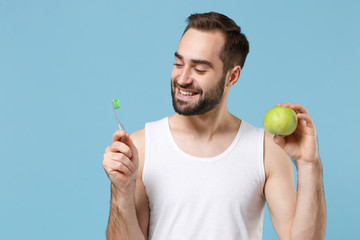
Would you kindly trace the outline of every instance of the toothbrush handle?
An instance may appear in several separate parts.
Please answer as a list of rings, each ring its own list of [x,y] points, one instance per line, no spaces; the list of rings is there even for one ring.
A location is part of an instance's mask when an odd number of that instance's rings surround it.
[[[122,124],[119,119],[117,109],[119,109],[115,107],[114,100],[113,101],[113,109],[115,118],[117,123],[120,130],[125,131],[125,129],[123,125]],[[125,139],[126,141],[125,137],[121,137],[123,138],[120,138],[120,141],[124,143],[125,143]]]

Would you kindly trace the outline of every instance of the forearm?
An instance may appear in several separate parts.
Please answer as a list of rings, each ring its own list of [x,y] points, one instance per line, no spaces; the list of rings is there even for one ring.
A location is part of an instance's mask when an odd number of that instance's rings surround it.
[[[111,207],[106,235],[108,240],[146,240],[140,228],[136,213],[134,194],[132,194],[125,196],[121,194],[117,193],[112,188],[112,200]]]
[[[291,240],[300,239],[305,239],[309,240],[314,239],[319,240],[325,238],[326,220],[326,210],[324,192],[322,180],[322,166],[320,160],[319,160],[312,164],[298,164],[298,190],[296,210],[291,231]]]

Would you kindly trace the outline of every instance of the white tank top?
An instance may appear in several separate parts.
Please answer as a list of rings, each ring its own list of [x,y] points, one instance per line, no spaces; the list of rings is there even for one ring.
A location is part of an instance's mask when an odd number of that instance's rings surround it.
[[[263,220],[265,199],[263,193],[265,178],[263,160],[263,152],[264,130],[250,125],[243,121],[233,142],[224,152],[217,156],[209,158],[194,157],[182,151],[176,144],[172,136],[167,117],[159,121],[145,124],[145,160],[142,179],[144,183],[149,201],[150,215],[148,240],[231,240],[262,239]]]

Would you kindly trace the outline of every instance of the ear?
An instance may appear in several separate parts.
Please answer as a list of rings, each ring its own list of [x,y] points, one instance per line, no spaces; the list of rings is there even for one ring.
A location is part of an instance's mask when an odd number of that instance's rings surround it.
[[[241,67],[238,65],[234,67],[230,70],[229,70],[228,74],[229,78],[227,84],[225,84],[229,87],[231,87],[235,85],[239,78],[241,73]]]

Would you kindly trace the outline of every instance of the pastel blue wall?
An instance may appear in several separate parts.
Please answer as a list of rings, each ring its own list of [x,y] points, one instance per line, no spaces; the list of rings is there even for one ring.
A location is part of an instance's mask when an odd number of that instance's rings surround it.
[[[327,239],[355,239],[358,235],[359,195],[358,186],[359,155],[356,150],[359,144],[359,84],[360,2],[355,0],[341,1],[302,1],[296,4],[285,1],[166,1],[66,0],[62,1],[46,0],[0,0],[0,239],[104,239],[109,207],[109,182],[102,168],[103,153],[117,127],[113,116],[111,98],[120,98],[122,119],[129,132],[142,128],[146,122],[156,120],[173,113],[170,95],[170,74],[176,49],[188,15],[195,12],[218,11],[232,18],[240,25],[250,41],[251,49],[239,82],[230,92],[229,107],[232,113],[252,124],[261,127],[263,117],[268,109],[279,102],[297,102],[305,105],[313,117],[318,130],[320,151],[324,167],[324,181],[328,212]],[[264,239],[277,239],[267,212],[264,223]]]

